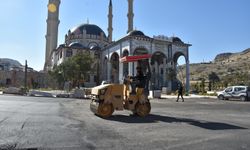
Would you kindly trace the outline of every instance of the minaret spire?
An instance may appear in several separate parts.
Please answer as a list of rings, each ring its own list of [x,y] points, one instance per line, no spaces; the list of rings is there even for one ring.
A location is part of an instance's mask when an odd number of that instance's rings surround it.
[[[127,13],[128,21],[128,29],[127,33],[128,33],[133,30],[133,19],[134,15],[133,10],[133,0],[128,0],[128,15]]]
[[[109,1],[109,6],[108,21],[108,38],[109,42],[112,42],[112,33],[113,31],[112,22],[113,17],[112,8],[113,10],[112,5],[112,0]]]
[[[60,0],[49,0],[48,7],[47,27],[47,32],[45,38],[46,36],[46,48],[45,61],[44,70],[47,71],[51,68],[52,68],[51,59],[51,54],[53,50],[57,48],[58,36],[58,27],[60,22],[59,19],[59,10]]]

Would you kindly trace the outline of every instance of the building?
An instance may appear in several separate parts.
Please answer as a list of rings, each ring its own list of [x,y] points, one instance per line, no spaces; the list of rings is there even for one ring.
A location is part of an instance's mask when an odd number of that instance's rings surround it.
[[[16,60],[5,58],[0,58],[0,87],[24,87],[25,83],[25,66]],[[44,73],[33,70],[33,68],[27,67],[27,87],[30,88],[41,88],[46,87],[47,82],[45,84],[46,76]]]
[[[53,68],[54,65],[58,65],[70,57],[79,53],[88,52],[95,56],[96,61],[92,66],[97,68],[96,72],[89,77],[88,85],[95,85],[100,83],[100,81],[105,80],[115,83],[122,83],[125,75],[136,75],[136,66],[141,65],[146,73],[145,61],[141,61],[137,63],[124,64],[119,61],[121,57],[144,54],[151,54],[152,56],[150,60],[149,59],[151,70],[151,88],[157,89],[161,89],[162,87],[166,87],[170,90],[174,90],[176,82],[175,78],[170,76],[177,71],[177,61],[180,56],[184,56],[186,61],[186,81],[185,85],[187,90],[189,89],[189,48],[190,44],[184,43],[180,38],[176,37],[158,36],[150,37],[144,34],[142,31],[134,30],[133,25],[133,19],[134,15],[133,10],[133,0],[128,0],[128,24],[127,35],[116,41],[112,41],[112,34],[113,30],[112,25],[113,20],[112,5],[112,0],[109,1],[108,24],[108,37],[101,28],[94,24],[83,24],[72,29],[65,35],[65,42],[57,47],[54,46],[57,45],[57,34],[59,22],[59,10],[60,0],[49,0],[48,9],[46,44],[46,51],[45,70],[49,70]]]

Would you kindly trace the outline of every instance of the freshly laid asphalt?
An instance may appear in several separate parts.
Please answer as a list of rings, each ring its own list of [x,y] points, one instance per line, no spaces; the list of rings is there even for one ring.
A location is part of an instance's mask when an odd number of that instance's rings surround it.
[[[200,150],[219,150],[223,149],[228,150],[246,150],[250,149],[250,102],[232,101],[222,101],[209,97],[186,97],[184,102],[175,102],[176,97],[166,97],[162,99],[155,99],[151,100],[152,110],[149,116],[142,118],[135,116],[131,116],[131,111],[115,111],[112,117],[105,119],[95,116],[89,109],[90,100],[63,98],[29,97],[24,96],[0,95],[0,149],[26,149],[30,148],[37,149],[111,149],[115,150],[120,149],[142,150],[163,149],[168,149],[187,150],[191,149]]]

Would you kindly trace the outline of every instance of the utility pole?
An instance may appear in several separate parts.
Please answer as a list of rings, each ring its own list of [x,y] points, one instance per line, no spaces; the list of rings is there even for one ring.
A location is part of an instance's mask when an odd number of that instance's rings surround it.
[[[27,66],[28,68],[27,64],[27,60],[25,60],[25,72],[24,85],[25,91],[27,91]]]

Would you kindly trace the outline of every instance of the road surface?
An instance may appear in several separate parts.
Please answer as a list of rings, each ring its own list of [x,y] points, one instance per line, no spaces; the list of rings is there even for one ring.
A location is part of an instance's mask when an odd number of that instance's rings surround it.
[[[57,98],[32,97],[4,95],[0,95],[0,149],[26,149],[30,148],[37,149],[88,149],[92,150],[99,149],[111,149],[116,150],[120,149],[133,150],[150,150],[154,149],[183,150],[191,149],[196,150],[219,150],[223,149],[230,150],[250,150],[250,102],[230,101],[220,101],[216,99],[189,98],[184,102],[175,102],[175,99],[163,99],[151,100],[152,108],[151,114],[143,119],[135,116],[130,116],[130,111],[115,111],[112,117],[108,119],[103,119],[96,116],[89,110],[89,100],[84,100]]]

